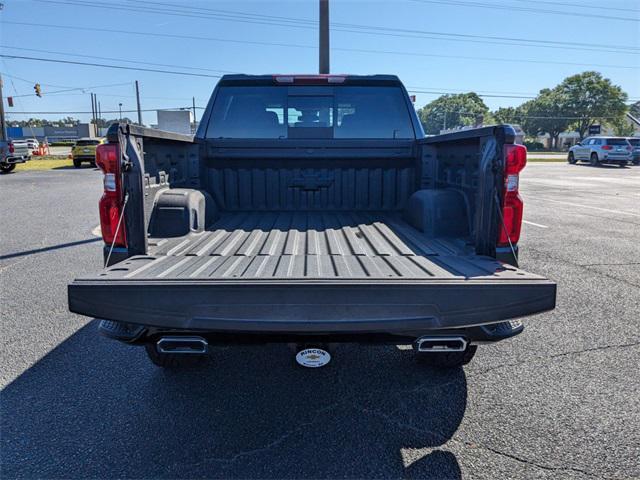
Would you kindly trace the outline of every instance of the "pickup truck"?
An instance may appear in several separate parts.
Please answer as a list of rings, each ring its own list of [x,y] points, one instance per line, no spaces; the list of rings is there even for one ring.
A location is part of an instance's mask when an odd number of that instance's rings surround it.
[[[0,173],[4,174],[13,171],[18,163],[24,163],[31,158],[31,154],[28,143],[26,141],[14,140],[8,140],[6,141],[0,140]]]
[[[111,125],[106,143],[97,147],[97,163],[104,173],[104,193],[99,205],[106,268],[76,279],[67,287],[70,311],[100,319],[100,333],[117,340],[144,346],[151,361],[166,368],[203,362],[210,345],[284,343],[297,347],[299,364],[319,367],[330,359],[330,347],[341,342],[413,345],[415,356],[431,366],[454,367],[468,363],[479,344],[495,342],[519,334],[523,328],[520,318],[555,308],[556,286],[551,280],[518,269],[517,256],[524,203],[518,193],[519,173],[526,164],[526,147],[514,143],[515,129],[507,125],[485,127],[426,138],[407,91],[396,76],[314,75],[227,75],[216,86],[194,137],[124,124]]]

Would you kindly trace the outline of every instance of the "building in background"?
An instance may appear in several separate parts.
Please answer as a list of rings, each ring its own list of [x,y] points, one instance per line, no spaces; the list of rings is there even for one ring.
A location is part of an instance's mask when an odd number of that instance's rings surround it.
[[[16,139],[35,138],[39,140],[46,138],[49,142],[69,140],[76,140],[79,138],[91,138],[96,137],[96,129],[94,124],[81,123],[76,126],[60,127],[51,126],[37,127],[8,127],[7,131],[9,138]]]

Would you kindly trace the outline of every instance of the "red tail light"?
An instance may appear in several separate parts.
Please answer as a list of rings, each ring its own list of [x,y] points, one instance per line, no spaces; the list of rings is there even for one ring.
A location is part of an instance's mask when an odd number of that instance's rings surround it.
[[[509,242],[514,245],[519,241],[521,230],[523,211],[523,203],[522,199],[519,195],[519,174],[526,165],[527,149],[522,145],[504,145],[504,183],[502,213],[504,224],[499,227],[498,246],[508,246]]]
[[[603,151],[604,150],[612,150],[613,148],[613,147],[609,145],[605,145],[601,147]]]
[[[9,153],[13,153],[15,152],[15,148],[12,142],[9,142],[8,147]]]
[[[123,220],[118,228],[123,207],[123,195],[121,183],[120,166],[120,159],[119,148],[117,144],[101,144],[96,149],[96,164],[104,172],[104,192],[99,202],[99,206],[101,229],[104,242],[110,245],[114,243],[115,246],[126,247],[126,238],[124,224]]]

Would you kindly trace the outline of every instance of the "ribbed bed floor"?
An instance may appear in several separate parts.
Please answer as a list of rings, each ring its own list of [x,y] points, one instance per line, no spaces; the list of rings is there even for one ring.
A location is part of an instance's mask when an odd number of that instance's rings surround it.
[[[406,223],[397,215],[387,213],[339,212],[334,213],[318,212],[239,212],[224,214],[208,231],[183,237],[167,239],[150,239],[149,255],[131,258],[105,271],[102,276],[113,278],[152,279],[234,279],[323,278],[344,280],[359,279],[450,279],[476,277],[492,278],[501,265],[492,259],[475,256],[454,242],[430,239]]]

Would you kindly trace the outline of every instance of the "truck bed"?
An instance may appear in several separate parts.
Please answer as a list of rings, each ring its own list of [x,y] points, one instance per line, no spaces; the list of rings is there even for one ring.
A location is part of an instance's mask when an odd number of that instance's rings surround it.
[[[228,331],[349,332],[415,332],[432,329],[483,324],[552,309],[555,301],[555,284],[543,278],[501,263],[492,258],[475,255],[462,239],[432,239],[404,222],[400,214],[385,212],[229,212],[223,214],[208,231],[183,237],[150,240],[149,255],[132,257],[98,273],[75,280],[68,290],[71,311],[96,317],[162,327]]]
[[[150,279],[157,278],[192,279],[288,279],[323,278],[339,280],[357,279],[414,279],[492,277],[503,266],[492,258],[475,256],[461,239],[445,240],[430,239],[403,221],[399,215],[391,213],[338,212],[334,213],[303,212],[226,213],[205,233],[170,239],[152,239],[150,243],[150,256],[133,259],[108,272],[108,278]]]

